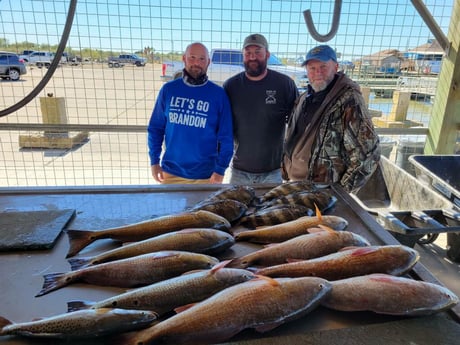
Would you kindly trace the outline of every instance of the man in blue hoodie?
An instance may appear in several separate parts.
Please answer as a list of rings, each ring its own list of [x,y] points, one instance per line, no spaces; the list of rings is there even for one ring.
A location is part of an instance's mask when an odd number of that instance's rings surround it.
[[[210,62],[209,51],[203,44],[196,42],[188,46],[183,56],[184,67],[183,77],[166,83],[160,90],[148,127],[148,142],[151,165],[152,175],[157,182],[165,184],[178,183],[222,183],[225,171],[228,166],[233,154],[233,134],[231,108],[228,98],[223,88],[208,80],[207,71]],[[163,142],[164,151],[162,156]]]

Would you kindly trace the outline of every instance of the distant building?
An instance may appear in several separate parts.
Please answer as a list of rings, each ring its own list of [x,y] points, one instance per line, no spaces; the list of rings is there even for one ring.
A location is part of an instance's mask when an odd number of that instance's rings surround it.
[[[443,56],[444,58],[445,53],[437,41],[438,40],[430,39],[427,43],[410,50],[406,51],[403,55],[405,57],[406,61],[403,66],[404,70],[427,74],[437,74],[440,72]]]
[[[399,73],[403,61],[403,57],[400,51],[395,49],[388,49],[366,56],[362,57],[361,62],[361,69],[367,71],[371,72],[394,73]]]

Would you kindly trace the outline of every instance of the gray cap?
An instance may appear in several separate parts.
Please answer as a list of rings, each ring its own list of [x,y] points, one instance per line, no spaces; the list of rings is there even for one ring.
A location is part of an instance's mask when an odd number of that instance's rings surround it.
[[[243,49],[247,47],[248,46],[253,45],[261,47],[266,49],[267,51],[268,49],[268,43],[266,39],[263,35],[259,34],[251,34],[245,38],[243,45]]]

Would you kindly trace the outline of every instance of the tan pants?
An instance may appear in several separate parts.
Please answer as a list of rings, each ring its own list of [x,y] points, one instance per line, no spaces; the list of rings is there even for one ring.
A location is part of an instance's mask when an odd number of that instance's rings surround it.
[[[164,180],[163,180],[162,184],[209,184],[211,180],[207,179],[188,179],[180,177],[164,172],[163,171],[163,176]]]

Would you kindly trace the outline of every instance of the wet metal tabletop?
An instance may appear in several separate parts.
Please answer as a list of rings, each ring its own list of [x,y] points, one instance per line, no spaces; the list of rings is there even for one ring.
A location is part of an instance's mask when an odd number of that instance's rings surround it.
[[[0,190],[0,212],[24,212],[72,209],[77,213],[66,228],[73,229],[95,230],[133,223],[159,216],[180,212],[194,205],[225,185],[173,186],[156,185],[152,186],[127,186],[71,188],[48,188],[6,189]],[[229,344],[387,344],[457,344],[460,337],[459,311],[458,306],[451,311],[423,317],[409,318],[379,315],[367,312],[351,313],[339,312],[320,307],[300,319],[281,326],[272,331],[261,334],[251,330],[244,331],[230,340]],[[61,234],[52,249],[1,252],[0,281],[0,315],[14,322],[23,322],[67,312],[67,302],[74,300],[98,301],[126,291],[124,289],[83,284],[75,284],[38,298],[34,297],[42,287],[44,274],[69,271],[70,267],[65,257],[69,247],[67,234]],[[337,199],[336,205],[325,213],[345,217],[349,223],[347,230],[360,234],[372,244],[399,244],[396,240],[386,231],[340,187],[331,186],[332,193]],[[256,245],[238,242],[231,248],[217,257],[223,259],[240,256],[261,247]],[[114,247],[112,240],[99,240],[86,248],[78,255],[89,256]],[[419,262],[410,273],[413,278],[433,282],[438,280]],[[50,342],[16,337],[0,337],[0,344],[46,344]],[[258,196],[273,186],[255,186]],[[53,344],[79,344],[79,342],[53,340]],[[102,344],[101,340],[85,340],[85,344]]]

